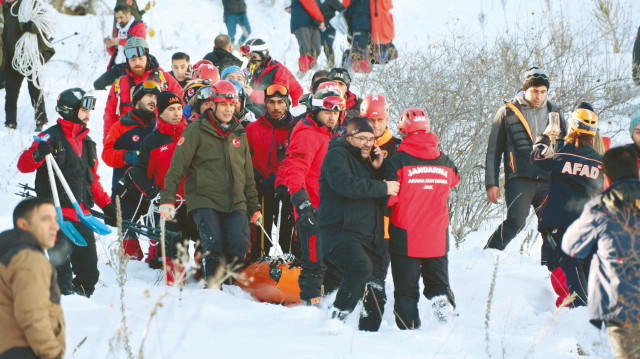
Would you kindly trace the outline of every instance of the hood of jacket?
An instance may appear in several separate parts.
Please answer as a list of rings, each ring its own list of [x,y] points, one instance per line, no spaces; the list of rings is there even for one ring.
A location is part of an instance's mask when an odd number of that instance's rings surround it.
[[[408,135],[403,141],[398,148],[398,152],[405,152],[415,157],[423,159],[434,159],[440,157],[440,150],[437,148],[439,139],[436,134],[419,132]]]
[[[637,216],[640,212],[640,180],[636,179],[624,179],[626,180],[621,180],[614,183],[602,194],[602,202],[607,209],[611,211],[624,212],[635,212]]]
[[[14,228],[0,233],[0,262],[4,262],[4,257],[12,252],[26,248],[32,248],[41,252],[43,251],[35,236],[30,232],[20,229]]]

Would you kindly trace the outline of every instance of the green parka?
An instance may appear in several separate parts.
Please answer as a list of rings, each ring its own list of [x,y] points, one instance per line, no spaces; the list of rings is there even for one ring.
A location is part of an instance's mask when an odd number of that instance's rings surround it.
[[[254,179],[251,157],[245,130],[235,119],[231,121],[231,126],[226,134],[221,129],[214,118],[213,110],[209,109],[199,118],[187,126],[178,142],[168,171],[165,178],[164,188],[161,192],[161,203],[174,203],[177,190],[185,174],[184,191],[189,212],[199,208],[210,208],[220,212],[227,213],[238,210],[244,210],[251,214],[259,210],[258,196]]]

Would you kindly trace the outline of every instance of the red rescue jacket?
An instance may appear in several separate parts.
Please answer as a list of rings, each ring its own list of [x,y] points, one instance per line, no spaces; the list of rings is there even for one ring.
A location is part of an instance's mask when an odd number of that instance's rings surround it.
[[[119,45],[124,46],[129,37],[138,37],[146,39],[146,27],[145,23],[139,20],[134,19],[133,22],[129,28],[125,38],[118,35],[119,29],[114,25],[113,32],[113,38],[119,38]],[[117,54],[118,48],[118,44],[110,47],[106,47],[106,50],[111,56],[110,60],[108,64],[107,69],[111,68],[115,63],[115,59]]]
[[[82,157],[84,151],[88,150],[84,147],[85,141],[93,141],[87,137],[89,130],[86,126],[63,119],[58,119],[57,124],[62,131],[66,140],[75,153],[68,153],[64,156],[73,156]],[[35,162],[33,155],[40,141],[34,141],[30,147],[22,153],[17,164],[18,170],[23,173],[30,173],[37,170],[47,172],[46,166],[41,167],[45,161]],[[98,159],[96,153],[93,167],[90,168],[93,178],[90,189],[93,199],[98,206],[102,208],[111,203],[110,197],[104,190],[100,183],[100,178],[97,171],[98,167]],[[62,206],[63,217],[69,220],[77,221],[77,215],[75,210],[69,206]],[[82,193],[74,193],[74,195],[79,202],[80,206],[85,214],[90,213],[89,208],[86,208],[82,200]],[[37,136],[41,137],[45,136],[52,129],[51,127]],[[65,172],[65,165],[60,164],[61,170]],[[58,161],[63,161],[72,163],[68,160],[55,159]],[[40,186],[36,182],[36,191]],[[61,198],[66,195],[59,192]],[[56,144],[52,143],[55,152]],[[41,184],[46,187],[49,184]],[[74,179],[67,179],[68,182]],[[93,143],[94,148],[96,143]]]
[[[107,137],[110,128],[115,123],[125,114],[133,109],[131,98],[131,89],[136,85],[143,81],[152,80],[157,82],[160,86],[162,91],[171,91],[178,95],[182,101],[183,96],[183,92],[182,88],[175,78],[160,68],[154,68],[149,65],[147,71],[141,76],[135,76],[127,66],[126,70],[127,74],[116,80],[110,89],[105,109],[104,117],[103,139]]]
[[[450,189],[456,186],[459,182],[459,175],[457,169],[451,160],[437,149],[438,137],[432,133],[417,133],[409,136],[399,145],[397,154],[384,163],[385,179],[400,181],[400,191],[397,196],[390,196],[388,203],[391,208],[390,224],[389,229],[390,236],[389,249],[391,253],[419,258],[440,257],[446,255],[449,218],[447,201]]]
[[[289,189],[290,195],[303,188],[308,192],[311,203],[316,208],[318,208],[319,200],[319,179],[321,166],[328,149],[329,140],[334,136],[333,132],[325,126],[319,126],[311,117],[310,113],[306,118],[298,122],[292,132],[290,142],[284,158],[279,167],[276,176],[275,186],[282,184],[286,185]]]
[[[292,117],[287,110],[285,121],[280,126],[276,127],[263,115],[255,121],[250,123],[246,126],[247,137],[252,158],[252,163],[254,168],[263,178],[267,178],[272,174],[276,173],[281,161],[277,153],[284,153],[288,146],[288,136]]]
[[[293,107],[297,106],[299,98],[303,95],[303,90],[301,86],[287,67],[272,59],[271,58],[257,77],[252,78],[250,85],[254,90],[250,97],[253,102],[257,104],[264,104],[265,95],[264,91],[270,84],[282,84],[288,88],[291,98]]]

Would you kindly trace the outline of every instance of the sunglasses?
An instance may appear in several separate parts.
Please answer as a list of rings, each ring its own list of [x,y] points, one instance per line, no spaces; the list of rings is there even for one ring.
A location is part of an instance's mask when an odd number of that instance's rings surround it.
[[[330,96],[321,100],[319,99],[312,99],[312,105],[321,107],[326,110],[331,111],[341,111],[345,110],[346,106],[345,101],[341,97],[335,96]]]
[[[95,97],[90,96],[86,96],[82,98],[81,103],[81,107],[91,111],[95,109],[96,99]]]
[[[286,96],[290,95],[288,90],[284,85],[280,84],[273,84],[269,86],[268,86],[266,90],[265,91],[266,96],[272,96],[278,94],[282,96]]]
[[[135,57],[141,57],[145,55],[145,49],[141,47],[136,47],[134,48],[128,48],[124,50],[125,57],[128,59],[131,59]]]

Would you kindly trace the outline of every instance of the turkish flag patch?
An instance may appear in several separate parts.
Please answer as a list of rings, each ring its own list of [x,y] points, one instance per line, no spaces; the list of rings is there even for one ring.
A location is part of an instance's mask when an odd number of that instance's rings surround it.
[[[240,140],[236,138],[236,140],[235,138],[232,142],[233,146],[238,147],[240,146]]]
[[[180,138],[177,143],[178,146],[182,145],[184,143],[185,139],[184,137],[180,137]]]
[[[139,135],[133,135],[132,137],[132,141],[137,142],[141,139],[140,138]]]

